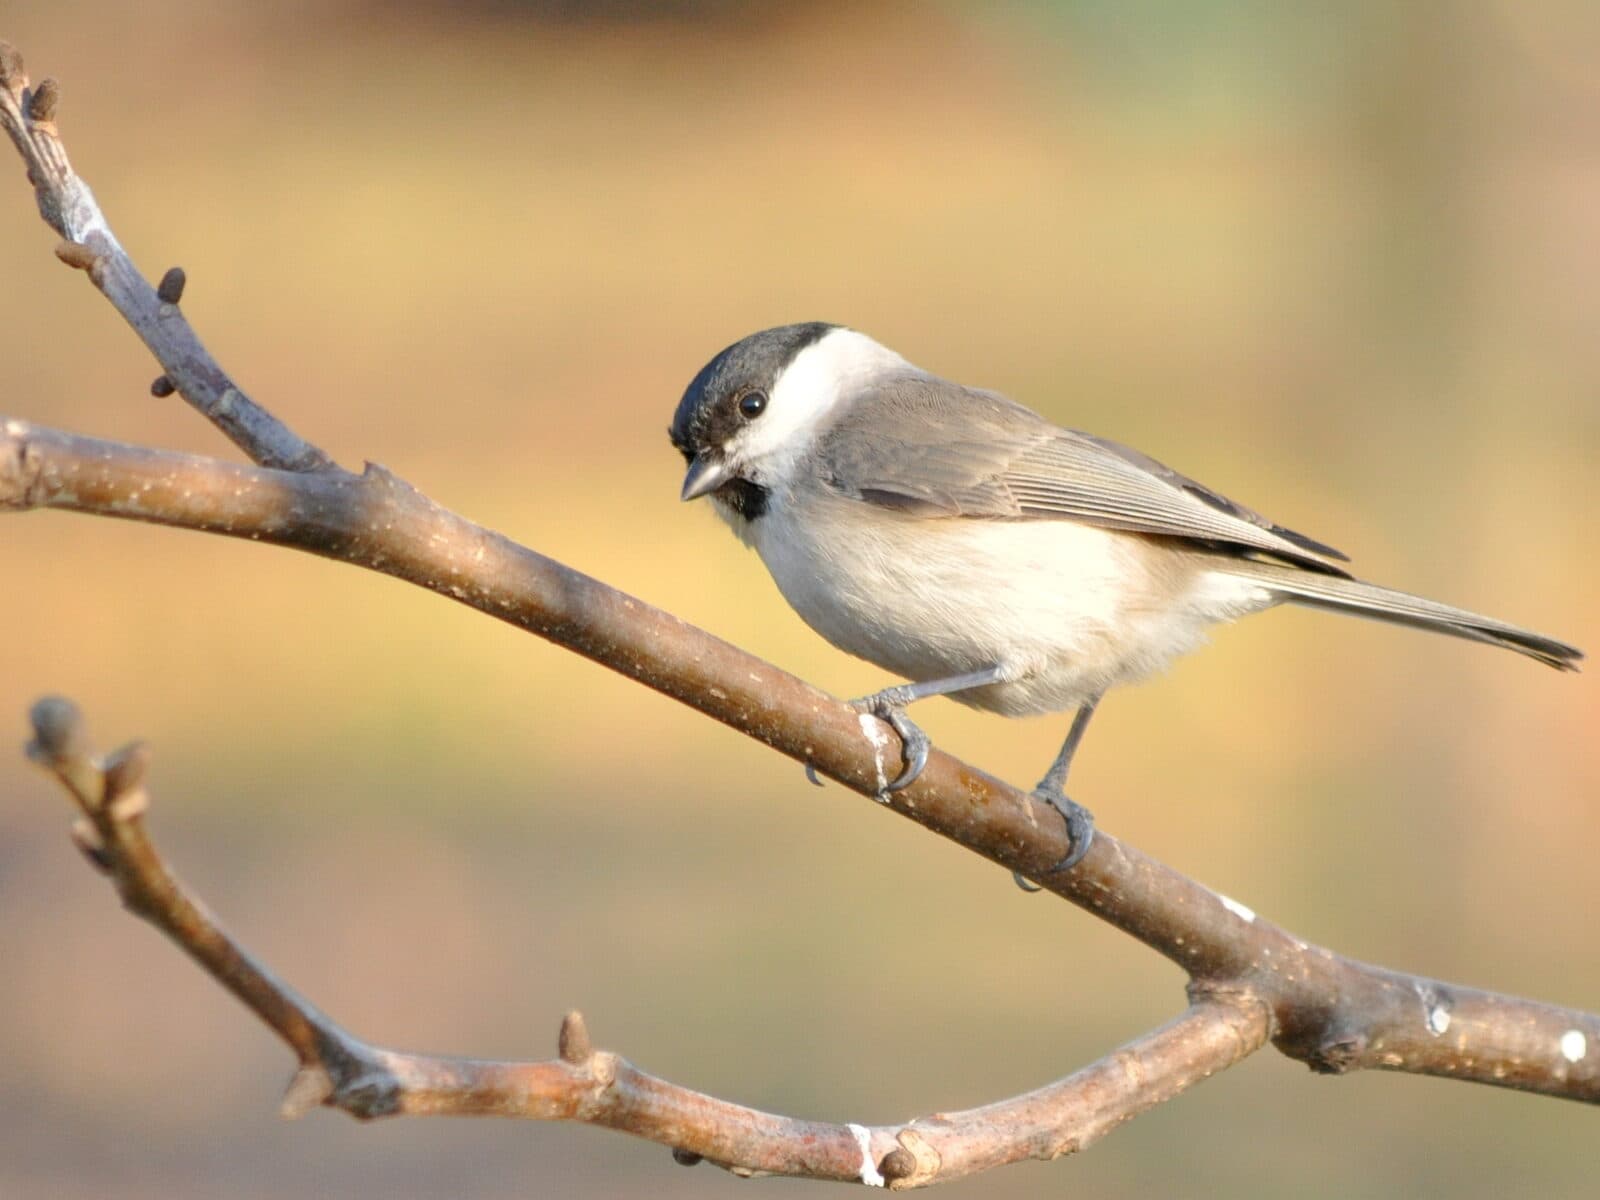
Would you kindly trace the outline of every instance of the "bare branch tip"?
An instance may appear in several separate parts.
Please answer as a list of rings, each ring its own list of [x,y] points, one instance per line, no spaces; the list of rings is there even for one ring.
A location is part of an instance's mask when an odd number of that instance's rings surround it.
[[[157,288],[158,297],[162,302],[175,305],[181,302],[186,283],[186,274],[181,267],[175,266],[165,272]]]
[[[60,84],[54,77],[46,77],[28,94],[27,107],[27,114],[30,120],[43,123],[53,121],[60,98]]]
[[[77,705],[69,699],[61,696],[47,696],[37,701],[30,710],[29,717],[33,732],[33,739],[28,748],[30,756],[47,763],[58,762],[85,754],[82,714]]]
[[[589,1062],[594,1053],[591,1039],[581,1012],[574,1010],[564,1016],[558,1039],[558,1050],[561,1060],[569,1065],[580,1066]]]
[[[176,393],[176,386],[168,376],[164,374],[153,380],[150,386],[150,393],[157,398],[166,398]]]

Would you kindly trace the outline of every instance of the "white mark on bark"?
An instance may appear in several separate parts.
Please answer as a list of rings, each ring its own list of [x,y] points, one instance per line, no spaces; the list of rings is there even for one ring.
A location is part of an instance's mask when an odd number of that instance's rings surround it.
[[[1560,1046],[1563,1057],[1571,1063],[1576,1063],[1586,1057],[1588,1048],[1586,1035],[1581,1030],[1573,1029],[1565,1032],[1561,1037]]]
[[[888,778],[886,771],[884,755],[890,747],[890,740],[882,728],[878,718],[868,713],[860,713],[857,718],[864,735],[873,747],[876,782],[876,795],[880,802],[887,803]]]
[[[859,1175],[861,1183],[870,1187],[885,1187],[887,1181],[879,1171],[872,1156],[869,1131],[862,1125],[850,1123],[846,1126],[855,1138],[862,1154],[862,1164]]]
[[[1218,893],[1219,900],[1226,909],[1248,923],[1253,923],[1256,919],[1256,913],[1249,907],[1225,895]]]

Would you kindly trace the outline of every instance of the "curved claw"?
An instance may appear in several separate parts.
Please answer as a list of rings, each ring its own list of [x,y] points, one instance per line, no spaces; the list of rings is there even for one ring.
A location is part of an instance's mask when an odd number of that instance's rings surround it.
[[[1077,865],[1089,850],[1094,838],[1094,819],[1092,813],[1063,794],[1041,787],[1032,794],[1048,803],[1062,815],[1070,842],[1068,853],[1059,861],[1049,868],[1047,873],[1053,874],[1069,870]]]
[[[917,779],[925,768],[931,748],[931,740],[901,709],[891,709],[876,714],[889,723],[901,739],[903,768],[900,774],[886,785],[885,792],[893,793],[904,789]]]
[[[823,782],[817,774],[814,764],[807,762],[804,767],[805,776],[810,783],[819,788],[824,786]]]
[[[896,778],[884,785],[880,798],[902,790],[917,779],[925,768],[932,747],[931,740],[905,713],[905,704],[909,702],[904,696],[904,688],[891,688],[850,702],[852,706],[889,724],[901,740],[902,770]]]

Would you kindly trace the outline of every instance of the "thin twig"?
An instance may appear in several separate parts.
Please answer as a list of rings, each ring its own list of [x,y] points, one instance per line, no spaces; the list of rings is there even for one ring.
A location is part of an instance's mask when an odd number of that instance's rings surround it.
[[[926,1186],[1026,1158],[1052,1158],[1082,1149],[1120,1124],[1238,1061],[1264,1044],[1271,1024],[1265,1006],[1245,996],[1219,997],[1195,1003],[1183,1016],[1057,1083],[979,1109],[941,1114],[889,1126],[823,1123],[779,1116],[716,1099],[649,1075],[609,1051],[594,1049],[581,1015],[571,1012],[562,1023],[557,1058],[537,1063],[500,1062],[408,1054],[357,1040],[284,984],[236,943],[199,901],[190,896],[161,859],[145,829],[147,749],[137,742],[98,762],[89,754],[77,710],[70,701],[50,697],[34,705],[29,756],[57,777],[82,810],[76,839],[94,865],[112,878],[127,908],[165,933],[284,1040],[301,1064],[285,1095],[284,1112],[293,1117],[320,1103],[364,1119],[392,1115],[485,1115],[584,1122],[626,1131],[673,1148],[680,1162],[707,1160],[741,1175],[772,1174],[909,1187]]]
[[[136,331],[164,370],[153,390],[166,395],[174,388],[257,464],[291,470],[317,470],[332,466],[331,459],[245,395],[207,352],[178,306],[184,286],[169,270],[160,293],[142,276],[114,235],[89,186],[73,171],[55,122],[60,88],[50,78],[31,89],[20,53],[8,43],[0,42],[0,119],[26,166],[42,218],[63,238],[56,251],[63,262],[82,270]]]
[[[84,752],[73,711],[56,704],[36,710],[35,756],[59,776],[85,812],[74,835],[91,860],[114,877],[128,907],[158,925],[287,1041],[302,1062],[285,1107],[327,1103],[355,1114],[466,1112],[589,1120],[674,1145],[682,1162],[706,1158],[744,1173],[771,1172],[915,1187],[1023,1157],[1065,1153],[1255,1050],[1270,1036],[1279,1049],[1325,1072],[1383,1068],[1483,1082],[1592,1102],[1600,1101],[1600,1017],[1363,965],[1308,944],[1103,832],[1072,872],[1049,873],[1067,848],[1058,813],[1043,802],[936,751],[919,781],[887,802],[894,811],[1048,887],[1181,965],[1190,975],[1190,1008],[1182,1017],[1056,1085],[981,1109],[885,1128],[791,1122],[676,1088],[592,1047],[580,1018],[568,1017],[556,1061],[528,1064],[425,1058],[369,1046],[344,1033],[237,947],[168,874],[142,831],[144,752],[133,747],[97,764]],[[894,739],[872,719],[700,630],[450,513],[379,466],[349,474],[238,391],[177,313],[185,279],[174,269],[155,290],[131,267],[87,189],[71,170],[53,123],[60,92],[49,80],[30,91],[16,52],[0,45],[0,117],[25,160],[44,216],[63,236],[59,257],[85,270],[149,345],[164,368],[156,394],[178,390],[262,466],[252,467],[80,437],[0,418],[0,509],[58,508],[273,542],[397,576],[540,635],[678,699],[865,794],[876,796],[899,757]]]

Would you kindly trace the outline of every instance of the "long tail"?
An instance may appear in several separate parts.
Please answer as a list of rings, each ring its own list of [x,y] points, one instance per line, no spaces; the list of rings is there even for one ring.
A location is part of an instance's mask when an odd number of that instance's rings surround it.
[[[1338,575],[1314,573],[1300,568],[1241,558],[1228,564],[1228,573],[1258,581],[1292,602],[1414,627],[1511,649],[1559,670],[1576,671],[1584,653],[1576,647],[1507,623],[1406,593]]]

